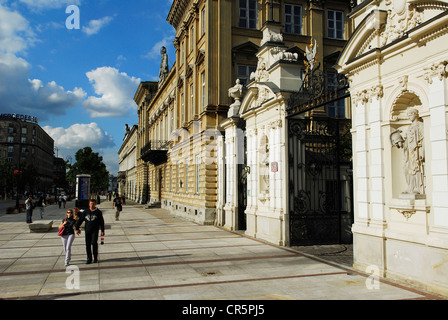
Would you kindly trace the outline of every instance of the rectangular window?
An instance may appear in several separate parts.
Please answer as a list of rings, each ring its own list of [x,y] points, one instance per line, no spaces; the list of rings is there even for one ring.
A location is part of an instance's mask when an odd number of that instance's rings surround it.
[[[27,138],[25,137],[21,137],[21,143],[27,143]]]
[[[182,92],[181,97],[181,126],[183,126],[183,124],[185,121],[185,102],[184,95]]]
[[[336,118],[345,118],[345,99],[341,99],[327,105],[327,112],[329,117]],[[337,74],[333,73],[329,72],[331,73],[327,73],[327,87],[329,92],[333,92],[334,91],[338,88],[337,81]]]
[[[202,25],[201,26],[202,30],[200,31],[202,31],[202,35],[205,34],[206,26],[206,14],[205,7],[204,7],[201,12],[201,21]]]
[[[256,29],[257,27],[257,0],[239,0],[239,27],[244,28],[252,29]]]
[[[192,83],[190,86],[190,100],[191,116],[191,120],[195,119],[194,118],[195,112],[194,93],[194,86]]]
[[[285,4],[285,33],[296,34],[301,34],[302,32],[302,6],[298,5]]]
[[[27,134],[27,127],[25,126],[23,128],[22,126],[21,132],[22,130],[22,134]]]
[[[168,141],[169,140],[168,135],[168,113],[166,113],[165,117],[164,126],[164,130],[165,132],[164,137],[164,141]]]
[[[12,136],[8,136],[8,140],[7,138],[8,143],[13,143],[14,141],[14,137]]]
[[[8,153],[13,153],[14,151],[14,147],[12,146],[8,146]]]
[[[327,13],[327,34],[329,38],[343,40],[344,38],[344,13],[341,11],[332,10],[328,10]]]
[[[195,42],[194,25],[192,28],[191,26],[190,33],[190,52],[192,52],[194,48]]]
[[[14,127],[8,127],[8,133],[11,133],[9,134],[14,133]]]
[[[256,71],[256,66],[244,65],[238,65],[237,68],[237,79],[240,79],[241,84],[244,85],[248,84],[250,81],[250,75],[251,73]]]
[[[205,76],[205,72],[202,72],[201,74],[202,90],[202,108],[204,109],[206,105],[206,95],[205,88],[206,90]]]

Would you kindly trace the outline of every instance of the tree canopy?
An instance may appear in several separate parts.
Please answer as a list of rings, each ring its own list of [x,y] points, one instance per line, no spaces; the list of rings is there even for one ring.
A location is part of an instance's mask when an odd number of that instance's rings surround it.
[[[91,175],[90,185],[90,189],[92,193],[97,192],[108,189],[109,185],[109,173],[106,168],[106,165],[102,162],[104,158],[98,155],[100,154],[93,152],[92,147],[84,147],[86,148],[80,149],[76,152],[75,157],[76,162],[73,164],[67,164],[69,169],[67,176],[68,181],[74,185],[76,181],[76,176],[79,174],[87,174]]]

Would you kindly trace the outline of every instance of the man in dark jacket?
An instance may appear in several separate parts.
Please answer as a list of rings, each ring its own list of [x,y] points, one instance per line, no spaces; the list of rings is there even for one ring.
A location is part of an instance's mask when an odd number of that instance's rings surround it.
[[[79,214],[79,218],[77,222],[75,227],[77,235],[81,234],[80,228],[81,224],[85,221],[85,239],[86,243],[87,263],[88,264],[92,263],[92,250],[93,252],[93,262],[96,263],[98,262],[98,237],[99,229],[101,229],[101,236],[105,235],[104,228],[104,220],[102,212],[96,207],[96,201],[92,199],[89,202],[89,209],[85,210]]]

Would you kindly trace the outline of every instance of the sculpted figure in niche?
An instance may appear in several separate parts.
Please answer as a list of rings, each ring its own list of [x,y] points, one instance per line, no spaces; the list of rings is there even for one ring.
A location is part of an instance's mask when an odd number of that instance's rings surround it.
[[[269,147],[267,143],[266,142],[264,153],[264,157],[262,158],[261,165],[261,177],[263,180],[265,189],[264,187],[264,189],[267,193],[269,189]]]
[[[425,194],[424,175],[425,152],[424,147],[424,130],[423,123],[419,117],[419,114],[417,110],[413,108],[408,108],[407,115],[411,121],[411,125],[407,129],[404,135],[401,135],[402,131],[398,130],[392,133],[390,137],[392,145],[403,150],[403,161],[404,163],[403,168],[408,187],[405,193],[416,194]]]

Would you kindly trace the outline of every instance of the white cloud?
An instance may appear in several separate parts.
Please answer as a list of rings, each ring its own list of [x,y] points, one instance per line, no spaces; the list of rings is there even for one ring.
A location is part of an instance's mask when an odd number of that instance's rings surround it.
[[[34,33],[30,27],[29,23],[20,13],[13,11],[8,8],[3,6],[0,3],[0,53],[11,53],[16,54],[23,51],[36,40],[34,36]]]
[[[143,58],[152,59],[160,59],[161,56],[160,51],[162,46],[163,46],[167,48],[173,43],[174,37],[174,31],[173,34],[165,36],[163,39],[154,44],[152,48],[147,53],[143,55]]]
[[[3,112],[21,112],[35,116],[43,120],[47,119],[49,114],[60,115],[64,115],[67,109],[75,106],[78,101],[85,97],[85,93],[81,88],[76,88],[72,91],[67,91],[53,81],[45,84],[40,79],[30,79],[31,70],[31,66],[26,60],[19,56],[19,54],[25,52],[29,46],[36,41],[34,34],[27,20],[21,15],[0,4],[0,109]]]
[[[54,140],[56,145],[59,149],[76,151],[87,146],[94,148],[102,148],[113,147],[115,144],[112,137],[107,132],[100,128],[98,124],[94,122],[87,124],[74,124],[68,128],[44,126],[43,128]]]
[[[97,34],[101,29],[109,24],[113,19],[113,18],[108,16],[100,19],[94,20],[89,21],[88,26],[82,28],[82,31],[86,34],[90,36],[91,35]]]
[[[100,96],[100,97],[89,96],[83,103],[83,107],[91,113],[91,117],[102,117],[125,116],[129,111],[133,111],[137,108],[133,100],[134,94],[141,80],[138,78],[128,76],[126,73],[120,72],[115,68],[109,67],[101,67],[86,73],[86,75],[93,86],[96,94]]]

